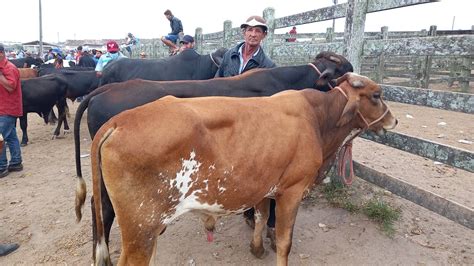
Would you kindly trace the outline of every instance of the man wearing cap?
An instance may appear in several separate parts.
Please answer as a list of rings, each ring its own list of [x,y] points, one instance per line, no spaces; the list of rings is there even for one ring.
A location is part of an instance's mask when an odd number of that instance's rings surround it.
[[[194,49],[194,38],[192,36],[188,35],[184,35],[180,43],[182,46],[180,48],[180,52],[181,52],[188,49]]]
[[[216,73],[216,77],[226,77],[238,75],[248,70],[255,68],[272,68],[276,66],[272,60],[266,56],[261,45],[262,40],[266,37],[268,28],[264,19],[259,16],[250,16],[245,23],[241,24],[241,28],[244,36],[244,41],[228,51],[224,54],[222,63]]]
[[[103,54],[99,59],[95,68],[96,74],[99,79],[102,75],[102,72],[105,66],[111,61],[122,58],[126,57],[120,51],[120,49],[116,41],[108,41],[106,45],[107,51],[107,53]]]

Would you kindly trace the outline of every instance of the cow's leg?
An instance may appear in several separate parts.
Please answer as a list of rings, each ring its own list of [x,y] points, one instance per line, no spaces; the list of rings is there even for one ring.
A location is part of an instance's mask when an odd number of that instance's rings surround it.
[[[106,190],[104,185],[102,184],[101,188],[102,188],[101,194],[102,208],[102,212],[104,231],[105,239],[107,247],[109,244],[109,238],[112,225],[115,217],[115,213],[108,194]],[[93,242],[93,258],[95,262],[95,251],[97,244],[98,238],[97,240],[96,223],[95,215],[94,199],[95,198],[91,197],[92,224]]]
[[[158,235],[165,229],[166,225],[157,221],[147,221],[144,214],[153,212],[151,210],[155,210],[158,216],[156,217],[163,217],[163,212],[159,209],[154,209],[153,206],[148,206],[151,208],[144,207],[141,209],[135,208],[124,210],[122,203],[128,204],[127,200],[122,202],[115,202],[118,210],[123,211],[117,213],[117,220],[120,225],[122,243],[121,244],[121,254],[117,265],[155,265],[152,261],[154,258],[156,247],[156,240]]]
[[[69,109],[66,101],[65,110],[64,127],[64,134],[68,134],[70,132],[70,128],[67,121],[67,116],[68,118],[70,116]]]
[[[281,195],[276,199],[276,232],[277,265],[288,265],[288,255],[291,249],[292,241],[293,229],[299,205],[302,199],[304,189],[295,185],[294,187],[287,190]]]
[[[54,112],[53,107],[50,112],[48,114],[48,119],[47,119],[50,124],[52,125],[56,124],[57,120],[58,120]]]
[[[22,137],[21,146],[26,146],[28,144],[29,138],[28,140],[27,129],[27,113],[23,113],[25,114],[21,117],[20,118],[20,127],[22,131]]]
[[[60,99],[57,104],[58,110],[58,123],[52,137],[52,139],[54,139],[59,136],[62,124],[66,118],[66,111],[65,113],[66,105],[66,100],[64,99]]]
[[[275,211],[276,203],[274,199],[272,199],[270,200],[270,204],[269,217],[267,223],[267,238],[271,239],[270,240],[270,245],[273,251],[276,252],[276,246],[275,227],[276,218],[275,215]]]
[[[255,226],[254,230],[253,239],[250,245],[251,249],[251,253],[258,258],[263,258],[265,254],[265,250],[263,246],[262,233],[269,215],[270,199],[264,199],[255,206],[255,215],[254,213],[255,221]]]

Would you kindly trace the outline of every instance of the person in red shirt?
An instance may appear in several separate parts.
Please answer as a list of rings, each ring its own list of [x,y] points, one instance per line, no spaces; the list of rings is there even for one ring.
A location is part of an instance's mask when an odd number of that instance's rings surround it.
[[[23,170],[23,169],[20,145],[16,131],[16,120],[23,115],[21,83],[20,81],[19,70],[10,62],[6,58],[4,46],[0,43],[0,132],[3,136],[5,144],[1,150],[0,159],[0,178],[7,176],[10,172]],[[7,163],[6,146],[8,146],[10,153],[10,162]]]
[[[6,58],[4,46],[0,43],[0,137],[4,139],[0,143],[1,144],[0,148],[1,152],[0,157],[0,178],[5,177],[11,171],[20,171],[23,169],[20,145],[16,132],[16,121],[17,117],[22,116],[22,98],[20,78],[18,69],[10,62]],[[0,244],[0,256],[5,256],[14,251],[20,246],[17,244]],[[10,151],[11,157],[10,163],[7,167],[6,145],[8,146]]]
[[[296,37],[295,37],[297,33],[296,31],[296,27],[294,25],[292,29],[292,30],[289,31],[289,35],[290,33],[291,38],[289,38],[288,37],[287,42],[294,42],[296,41]]]

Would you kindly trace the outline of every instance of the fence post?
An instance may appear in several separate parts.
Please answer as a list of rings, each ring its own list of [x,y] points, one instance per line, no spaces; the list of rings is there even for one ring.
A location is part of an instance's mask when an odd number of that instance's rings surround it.
[[[464,56],[466,57],[462,57],[461,67],[460,68],[459,85],[462,92],[469,92],[469,84],[471,72],[473,57],[469,56]]]
[[[223,44],[222,42],[223,47],[228,48],[230,48],[232,44],[232,39],[231,32],[232,26],[232,22],[233,21],[228,20],[224,21],[223,39]]]
[[[385,66],[385,52],[386,51],[382,50],[379,56],[377,65],[376,78],[376,82],[379,83],[383,83],[384,74]],[[387,26],[383,26],[381,29],[382,36],[381,36],[384,41],[388,40],[388,28]]]
[[[326,30],[326,42],[329,43],[333,42],[334,36],[334,29],[332,27],[328,27]]]
[[[360,73],[364,41],[364,33],[366,14],[368,4],[368,0],[348,0],[347,5],[345,26],[344,37],[344,51],[343,55],[351,62],[354,68],[354,72]]]
[[[427,55],[425,58],[425,62],[423,72],[422,71],[423,75],[422,86],[424,88],[428,88],[429,85],[430,73],[431,68],[432,64],[432,57],[431,55]],[[430,28],[428,35],[429,36],[436,36],[436,32],[437,26],[435,25],[431,25]]]
[[[263,17],[266,21],[268,28],[267,35],[263,43],[263,48],[268,57],[272,58],[273,56],[273,47],[275,46],[274,39],[274,29],[275,31],[274,23],[275,9],[273,8],[265,8],[263,12]]]
[[[195,49],[198,53],[202,54],[203,52],[203,38],[202,29],[201,27],[197,27],[195,31]]]

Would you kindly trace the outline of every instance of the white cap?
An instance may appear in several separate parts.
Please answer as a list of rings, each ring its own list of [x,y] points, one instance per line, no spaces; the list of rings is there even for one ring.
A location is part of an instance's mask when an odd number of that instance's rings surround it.
[[[263,28],[264,28],[264,32],[268,30],[268,26],[266,24],[266,20],[259,16],[252,16],[248,18],[245,23],[241,24],[241,29],[243,29],[250,26],[251,27],[259,26]]]

